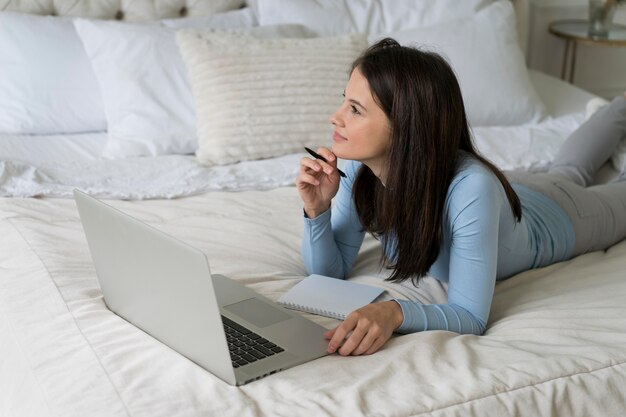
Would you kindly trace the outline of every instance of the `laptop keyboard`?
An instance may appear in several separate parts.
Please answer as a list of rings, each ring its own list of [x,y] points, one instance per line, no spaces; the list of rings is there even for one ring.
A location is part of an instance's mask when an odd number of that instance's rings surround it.
[[[265,339],[246,328],[222,315],[221,317],[223,323],[233,367],[236,368],[249,364],[284,351],[281,347]]]

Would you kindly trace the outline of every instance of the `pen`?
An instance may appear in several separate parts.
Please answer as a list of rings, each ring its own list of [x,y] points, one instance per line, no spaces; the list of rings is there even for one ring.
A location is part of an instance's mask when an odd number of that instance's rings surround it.
[[[325,159],[325,158],[314,151],[307,147],[304,147],[305,150],[312,156],[317,159],[319,159],[327,163],[329,162]],[[342,177],[346,177],[346,174],[339,169],[337,167],[337,170],[340,176]]]

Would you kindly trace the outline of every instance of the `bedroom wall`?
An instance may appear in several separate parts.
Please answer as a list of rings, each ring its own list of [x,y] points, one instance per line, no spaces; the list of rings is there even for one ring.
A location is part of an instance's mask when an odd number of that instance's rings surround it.
[[[554,20],[567,19],[588,19],[588,0],[530,0],[529,13],[528,46],[526,58],[529,67],[555,76],[560,77],[565,41],[552,35],[548,31],[548,24]],[[578,45],[574,84],[595,94],[608,98],[621,94],[626,90],[626,47],[613,47]],[[617,11],[615,18],[616,23],[626,24],[626,5],[621,5]]]

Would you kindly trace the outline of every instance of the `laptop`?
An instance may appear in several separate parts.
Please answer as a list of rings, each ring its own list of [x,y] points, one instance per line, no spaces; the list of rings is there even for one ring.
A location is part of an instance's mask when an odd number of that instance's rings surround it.
[[[224,276],[211,274],[207,258],[204,253],[78,190],[74,190],[74,196],[106,305],[113,312],[188,358],[231,385],[241,385],[326,355],[327,342],[323,336],[325,328],[288,310],[239,283]]]

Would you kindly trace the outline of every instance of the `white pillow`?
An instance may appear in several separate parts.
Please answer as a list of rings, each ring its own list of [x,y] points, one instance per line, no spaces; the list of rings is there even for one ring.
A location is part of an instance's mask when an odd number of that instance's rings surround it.
[[[194,111],[188,79],[174,37],[174,30],[154,24],[142,25],[111,21],[101,21],[77,19],[75,25],[91,63],[100,87],[108,124],[108,141],[102,156],[113,158],[193,153],[197,146]],[[257,21],[248,9],[195,18],[166,20],[166,24],[183,26],[189,22],[224,27],[230,24],[254,25]]]
[[[256,9],[260,25],[284,23],[296,23],[304,25],[320,36],[330,36],[358,32],[367,34],[388,32],[417,27],[423,27],[470,16],[494,0],[363,0],[359,1],[349,0],[255,0],[249,3]]]
[[[71,133],[106,130],[106,121],[98,85],[84,50],[70,19],[55,17],[47,17],[7,12],[0,12],[0,133],[41,134]]]
[[[389,36],[401,43],[437,52],[444,56],[454,69],[461,87],[470,124],[477,126],[514,125],[536,122],[546,116],[547,112],[529,77],[522,52],[518,43],[514,10],[510,1],[496,1],[473,16],[427,28],[420,28],[374,36],[369,36],[369,42],[373,43],[383,37]]]
[[[341,102],[341,94],[346,84],[351,63],[367,45],[364,35],[329,38],[297,39],[257,39],[247,36],[189,30],[178,31],[177,39],[191,79],[198,121],[199,148],[196,154],[200,162],[210,165],[230,164],[238,161],[273,157],[302,150],[303,145],[316,146],[330,143],[333,129],[327,120]]]
[[[197,140],[193,100],[186,70],[175,41],[175,29],[152,25],[136,25],[118,22],[92,21],[79,19],[74,23],[84,45],[97,77],[102,93],[108,124],[109,139],[102,156],[113,158],[193,153],[197,148]],[[306,30],[302,26],[290,25],[286,27],[244,28],[257,36],[307,36]],[[251,13],[246,10],[229,12],[202,19],[206,27],[218,26],[225,27],[224,16],[231,16],[235,13]],[[255,20],[233,19],[238,24],[254,24]],[[200,20],[193,18],[193,26]],[[181,20],[176,25],[186,24]]]

